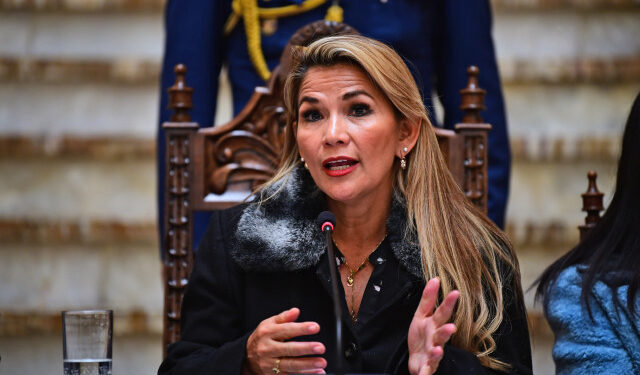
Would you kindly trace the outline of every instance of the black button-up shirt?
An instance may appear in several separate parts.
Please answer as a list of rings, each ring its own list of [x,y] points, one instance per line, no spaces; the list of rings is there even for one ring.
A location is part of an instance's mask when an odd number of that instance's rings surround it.
[[[391,249],[387,238],[369,256],[369,262],[374,268],[367,283],[355,324],[353,322],[347,305],[343,285],[339,282],[343,327],[343,342],[344,364],[346,372],[356,373],[379,372],[383,369],[390,372],[395,365],[390,363],[390,352],[403,350],[406,346],[408,329],[415,310],[419,302],[421,288],[424,286],[424,281],[411,276],[399,263]],[[331,294],[330,272],[328,266],[328,258],[325,253],[318,265],[316,272],[327,292]],[[335,263],[339,265],[344,264],[344,258],[337,247]],[[327,353],[330,361],[333,353]]]

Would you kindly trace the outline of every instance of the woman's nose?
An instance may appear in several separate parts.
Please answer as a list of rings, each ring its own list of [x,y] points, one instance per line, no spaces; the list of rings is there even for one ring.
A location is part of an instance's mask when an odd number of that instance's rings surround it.
[[[324,137],[324,143],[331,146],[343,144],[344,145],[348,144],[350,139],[347,130],[347,125],[345,119],[341,116],[337,114],[332,114],[329,120],[330,120],[325,128]]]

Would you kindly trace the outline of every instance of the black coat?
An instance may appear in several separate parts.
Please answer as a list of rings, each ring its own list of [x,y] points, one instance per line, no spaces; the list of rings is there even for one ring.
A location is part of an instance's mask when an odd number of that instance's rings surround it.
[[[195,265],[182,306],[182,340],[170,347],[167,357],[158,371],[158,375],[240,374],[248,337],[260,322],[291,307],[298,307],[301,311],[300,321],[316,321],[322,328],[317,335],[295,338],[299,341],[306,340],[323,342],[326,346],[327,372],[333,371],[335,347],[335,333],[327,259],[322,236],[314,223],[315,217],[323,208],[324,201],[305,172],[296,171],[277,198],[265,205],[250,204],[215,213],[197,253]],[[403,229],[406,219],[403,206],[395,199],[387,225],[388,236],[382,246],[386,246],[389,263],[386,267],[384,298],[379,298],[362,327],[353,327],[343,302],[343,360],[348,372],[369,372],[397,374],[407,374],[407,331],[425,284],[420,268],[420,254],[416,246],[405,241]],[[512,296],[505,296],[507,303],[504,321],[496,336],[498,348],[494,355],[513,366],[512,373],[531,374],[531,356],[524,308],[521,300],[515,301]],[[445,353],[437,374],[480,374],[488,372],[471,353],[446,345]],[[369,297],[365,291],[361,314]]]

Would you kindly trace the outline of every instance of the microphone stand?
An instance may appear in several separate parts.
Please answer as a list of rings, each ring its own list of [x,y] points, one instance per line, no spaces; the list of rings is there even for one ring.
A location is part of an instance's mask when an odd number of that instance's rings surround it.
[[[341,303],[338,286],[341,281],[338,277],[338,273],[332,237],[333,230],[336,220],[334,214],[329,211],[323,211],[318,217],[316,222],[324,233],[327,245],[327,250],[332,291],[332,295],[335,319],[336,323],[336,355],[335,359],[336,369],[334,375],[345,375],[343,364],[342,352],[343,348]]]
[[[335,256],[332,238],[332,227],[328,225],[323,227],[327,244],[329,265],[332,288],[333,305],[336,324],[336,370],[335,375],[344,375],[342,360],[342,350],[343,346],[342,333],[342,317],[340,305],[340,299],[338,287],[337,267],[335,261]]]

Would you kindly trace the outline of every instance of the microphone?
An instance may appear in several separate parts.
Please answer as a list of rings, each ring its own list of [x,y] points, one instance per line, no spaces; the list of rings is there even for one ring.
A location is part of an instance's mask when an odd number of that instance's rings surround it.
[[[332,212],[328,211],[322,211],[318,216],[316,220],[317,225],[322,229],[320,230],[324,232],[327,227],[331,228],[326,230],[332,230],[333,232],[334,227],[336,224],[336,220],[335,216]]]
[[[321,231],[325,233],[325,237],[327,245],[330,275],[332,286],[332,296],[334,308],[334,312],[336,323],[336,359],[335,357],[336,368],[335,375],[344,375],[342,363],[342,323],[341,304],[338,287],[339,280],[337,274],[337,266],[335,260],[335,255],[333,247],[332,235],[336,222],[335,215],[329,211],[323,211],[318,216],[316,220],[317,225],[320,227]]]

